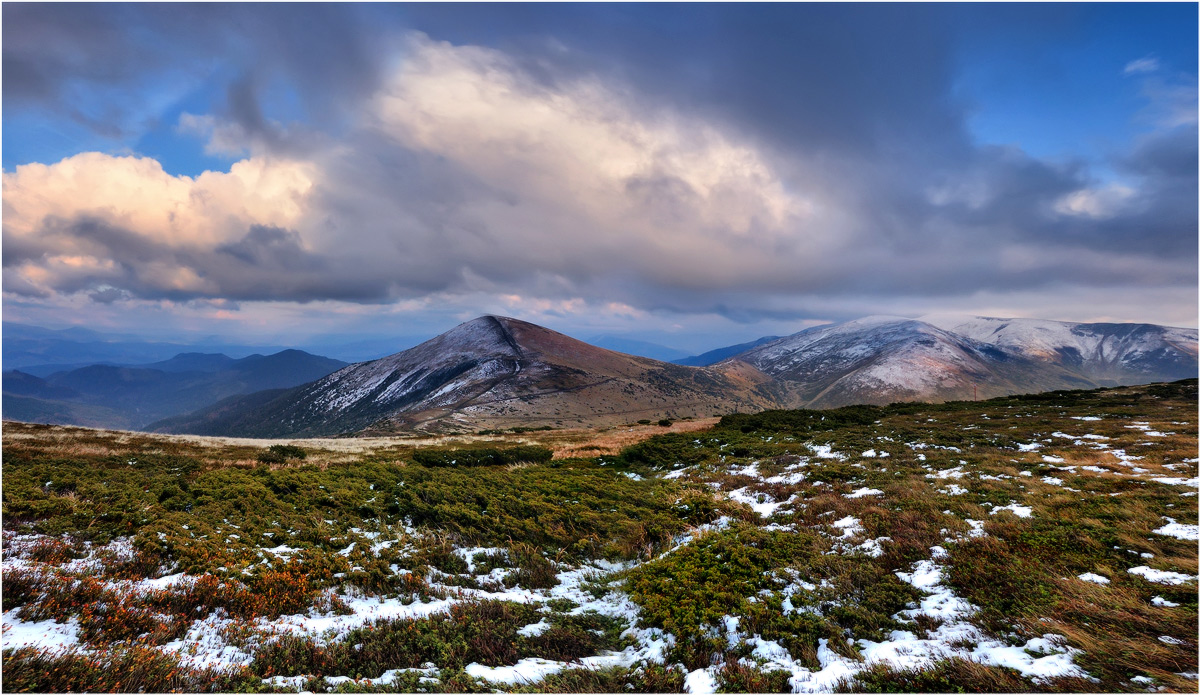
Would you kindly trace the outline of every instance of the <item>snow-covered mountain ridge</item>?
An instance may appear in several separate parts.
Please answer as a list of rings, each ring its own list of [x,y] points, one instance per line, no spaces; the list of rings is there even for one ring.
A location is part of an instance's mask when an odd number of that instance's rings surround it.
[[[1144,375],[1158,381],[1196,376],[1197,352],[1197,330],[1136,323],[1075,323],[1033,319],[1007,319],[986,317],[934,315],[919,320],[965,337],[1011,349],[1024,355],[1057,363],[1072,368],[1105,385],[1130,384]]]
[[[1026,392],[1168,381],[1197,376],[1197,330],[1142,324],[1078,324],[1030,319],[939,316],[927,320],[888,316],[872,316],[861,319],[808,329],[746,351],[730,359],[744,361],[788,386],[792,407],[832,407],[855,403],[884,403],[908,400],[945,400],[982,398]]]
[[[775,408],[830,407],[860,403],[962,400],[1032,392],[1173,380],[1197,375],[1197,331],[1141,324],[1071,324],[1049,321],[971,317],[918,319],[876,316],[806,330],[756,346],[709,367],[687,367],[602,349],[534,324],[505,317],[483,315],[418,346],[377,360],[351,365],[314,382],[284,392],[255,394],[154,426],[161,431],[250,436],[299,436],[376,433],[415,429],[454,430],[537,425],[568,426],[615,424],[647,418],[701,416]]]

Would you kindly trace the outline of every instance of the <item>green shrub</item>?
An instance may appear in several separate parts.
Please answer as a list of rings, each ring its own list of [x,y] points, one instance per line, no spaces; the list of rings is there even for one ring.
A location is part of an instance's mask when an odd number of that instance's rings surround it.
[[[302,460],[307,457],[307,452],[300,447],[292,445],[272,445],[265,451],[259,453],[257,457],[258,461],[264,463],[284,463],[291,459]]]
[[[415,462],[427,467],[443,467],[454,466],[465,467],[509,465],[516,463],[546,463],[552,458],[553,452],[546,447],[529,445],[503,449],[489,448],[455,449],[417,449],[412,455]]]

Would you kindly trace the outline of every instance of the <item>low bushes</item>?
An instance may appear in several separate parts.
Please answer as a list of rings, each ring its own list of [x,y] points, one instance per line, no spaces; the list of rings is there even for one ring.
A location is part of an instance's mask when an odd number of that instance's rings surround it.
[[[285,463],[290,459],[301,460],[307,458],[307,452],[303,449],[297,446],[291,445],[272,445],[266,451],[260,452],[257,456],[258,461],[264,463]]]
[[[518,446],[504,449],[489,448],[467,449],[417,449],[412,455],[415,462],[427,467],[441,467],[454,466],[465,467],[509,465],[516,463],[547,463],[552,457],[553,453],[549,448],[538,446]]]

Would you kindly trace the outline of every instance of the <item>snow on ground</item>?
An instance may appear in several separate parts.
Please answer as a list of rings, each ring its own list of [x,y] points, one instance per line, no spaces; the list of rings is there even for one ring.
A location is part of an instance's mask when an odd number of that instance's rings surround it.
[[[527,625],[517,631],[520,636],[533,637],[540,635],[550,628],[550,624],[543,619],[537,623]]]
[[[492,682],[503,683],[509,685],[520,685],[540,681],[546,676],[559,672],[568,665],[564,662],[539,658],[527,658],[519,660],[517,664],[511,666],[489,667],[474,662],[465,667],[466,673],[471,676]]]
[[[954,656],[985,664],[1011,668],[1036,681],[1061,676],[1087,677],[1086,673],[1072,663],[1072,655],[1079,651],[1066,646],[1058,636],[1050,635],[1032,639],[1023,645],[1012,646],[987,636],[965,619],[977,610],[966,600],[956,596],[950,588],[944,585],[941,568],[935,561],[925,560],[914,564],[911,572],[896,572],[898,577],[927,593],[919,608],[902,611],[900,616],[910,618],[922,615],[937,618],[944,622],[925,640],[918,639],[909,631],[892,631],[889,641],[880,644],[858,639],[859,649],[868,662],[875,660],[886,661],[899,668],[927,665],[939,659]],[[944,557],[945,550],[937,546],[931,549],[934,558]]]
[[[68,623],[56,623],[53,619],[36,622],[24,622],[18,617],[20,608],[6,611],[2,617],[2,647],[3,651],[25,647],[34,647],[54,651],[67,650],[79,646],[78,619],[73,616]]]
[[[761,474],[758,469],[759,461],[755,461],[747,465],[740,467],[731,468],[728,473],[731,475],[762,478]]]
[[[1185,485],[1200,488],[1200,477],[1188,479],[1176,477],[1152,477],[1148,480],[1159,483],[1171,485]]]
[[[805,474],[801,472],[788,472],[766,478],[764,482],[772,483],[794,485],[804,481],[806,478]]]
[[[282,616],[275,620],[261,618],[255,621],[255,626],[264,630],[323,636],[332,641],[343,638],[348,632],[375,620],[417,619],[448,611],[455,602],[452,598],[429,601],[416,601],[406,605],[398,598],[386,599],[354,597],[346,596],[343,601],[354,612],[349,615],[321,614],[299,614]],[[503,593],[503,599],[524,603],[529,602],[528,592],[512,591]]]
[[[1183,524],[1175,522],[1173,518],[1167,517],[1163,517],[1168,523],[1163,527],[1153,530],[1153,533],[1172,537],[1184,540],[1196,541],[1200,539],[1200,526],[1189,524]]]
[[[886,640],[878,642],[863,639],[853,640],[853,644],[863,657],[862,661],[846,658],[831,649],[826,639],[819,639],[817,656],[820,668],[813,670],[801,665],[778,642],[762,639],[759,635],[745,636],[736,632],[736,619],[726,621],[731,646],[741,643],[754,648],[749,656],[741,659],[742,664],[757,665],[755,659],[760,661],[764,670],[783,670],[791,673],[788,683],[793,693],[830,692],[838,683],[876,664],[882,663],[901,669],[927,666],[941,659],[957,657],[985,664],[1009,667],[1036,681],[1062,676],[1088,677],[1086,673],[1072,662],[1072,658],[1079,651],[1066,646],[1058,636],[1048,635],[1032,639],[1021,645],[1011,645],[989,637],[966,620],[977,609],[944,585],[941,567],[931,559],[914,563],[910,572],[896,572],[897,576],[926,593],[919,607],[905,610],[893,617],[908,624],[921,615],[944,621],[927,639],[920,639],[913,632],[902,630],[891,631]],[[713,692],[715,684],[711,677],[716,666],[689,673],[687,684],[688,692]],[[940,546],[930,550],[934,558],[945,558],[946,552]],[[791,603],[788,598],[783,606],[786,612]]]
[[[884,536],[879,538],[866,540],[861,544],[855,547],[855,550],[871,557],[877,558],[882,556],[884,551],[882,544],[884,542],[891,542],[892,538]]]
[[[1032,508],[1027,506],[1023,506],[1016,503],[1012,503],[1002,507],[997,507],[991,510],[990,514],[994,515],[1001,511],[1009,511],[1021,518],[1030,518],[1032,515]]]
[[[484,547],[466,547],[462,548],[457,548],[452,552],[466,562],[468,574],[475,574],[475,557],[480,554],[483,554],[490,557],[497,556],[507,558],[508,554],[507,550],[502,548]]]
[[[850,493],[844,494],[843,497],[851,499],[860,498],[870,496],[877,496],[885,494],[880,490],[874,489],[866,487],[862,487]]]
[[[776,502],[771,496],[764,493],[750,493],[746,491],[750,488],[741,488],[727,493],[729,499],[748,505],[763,518],[771,517],[780,507],[792,503],[798,498],[796,494],[781,502]]]
[[[832,523],[832,525],[842,531],[841,539],[847,539],[864,530],[859,520],[853,516],[847,516]]]
[[[1110,580],[1107,578],[1100,575],[1088,572],[1078,575],[1079,579],[1090,582],[1100,584],[1109,584]]]
[[[204,619],[193,622],[183,637],[159,647],[161,651],[175,654],[183,665],[194,668],[220,668],[249,665],[253,659],[253,655],[226,641],[222,631],[236,622],[214,612]]]
[[[684,688],[686,692],[696,694],[702,694],[715,693],[717,688],[717,682],[713,672],[716,667],[710,667],[706,669],[698,669],[689,673],[686,677]]]
[[[1195,576],[1169,571],[1159,570],[1153,569],[1147,566],[1141,566],[1128,569],[1129,574],[1138,575],[1151,582],[1170,585],[1180,585],[1196,580]]]
[[[817,445],[812,443],[805,444],[818,458],[831,459],[842,461],[846,460],[846,455],[833,451],[832,444]]]

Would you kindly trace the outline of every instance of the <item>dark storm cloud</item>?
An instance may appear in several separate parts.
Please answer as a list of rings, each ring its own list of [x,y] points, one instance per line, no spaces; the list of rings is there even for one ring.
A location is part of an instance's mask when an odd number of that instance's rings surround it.
[[[450,41],[497,45],[522,61],[523,67],[549,84],[564,75],[600,73],[635,86],[648,102],[668,105],[731,124],[765,142],[813,154],[829,152],[895,153],[897,147],[952,152],[965,148],[960,106],[949,97],[952,41],[946,29],[948,13],[938,7],[914,5],[791,4],[787,3],[670,5],[658,4],[515,6],[488,4],[422,4],[406,7],[406,15],[414,27]]]
[[[297,92],[307,119],[319,126],[337,125],[377,86],[382,70],[383,42],[388,40],[386,15],[358,5],[304,4],[133,3],[129,4],[14,3],[3,6],[3,90],[9,108],[35,106],[60,114],[68,114],[106,137],[130,135],[114,126],[139,116],[136,108],[147,99],[142,92],[182,81],[199,85],[208,80],[224,81],[227,97],[224,114],[251,134],[270,133],[271,128],[259,105],[264,91],[278,81]],[[280,144],[268,136],[266,145]]]
[[[931,5],[767,4],[741,5],[166,5],[76,6],[4,5],[4,95],[67,113],[81,84],[100,92],[131,93],[145,75],[187,70],[219,82],[220,119],[254,152],[313,159],[322,171],[297,229],[247,223],[224,244],[173,246],[95,218],[73,218],[49,225],[39,242],[5,233],[5,268],[76,250],[115,261],[115,269],[61,269],[56,291],[91,291],[98,301],[113,301],[113,288],[142,297],[379,302],[443,292],[486,292],[623,302],[645,310],[718,314],[740,321],[811,315],[805,296],[950,297],[981,291],[1027,291],[1067,284],[1100,289],[1195,282],[1197,157],[1195,125],[1177,125],[1148,135],[1112,163],[1123,183],[1098,182],[1083,161],[1045,162],[1017,149],[972,143],[953,85],[957,8]],[[621,107],[581,133],[542,122],[528,134],[453,132],[440,107],[405,93],[397,101],[438,117],[394,128],[375,112],[361,114],[392,78],[389,61],[428,52],[476,66],[455,51],[469,45],[500,49],[474,88],[512,77],[511,92],[541,107],[588,78],[601,81]],[[606,118],[652,131],[651,146],[667,147],[652,126],[662,114],[709,125],[732,143],[757,153],[784,197],[811,197],[825,216],[792,213],[774,229],[768,203],[739,189],[714,193],[665,163],[617,180],[618,200],[570,167],[569,156],[538,160],[538,146],[553,154],[601,131]],[[281,84],[295,91],[307,121],[296,125],[269,106]],[[724,160],[690,141],[673,153],[699,169]],[[424,31],[433,47],[416,42],[391,51],[398,27]],[[45,290],[12,273],[5,289],[31,295]],[[480,103],[515,122],[541,111],[507,112],[511,104]],[[506,145],[485,157],[461,148]],[[1061,19],[1061,7],[1023,10]],[[727,223],[745,208],[745,229]],[[1009,11],[987,6],[974,20]],[[307,127],[327,128],[327,138],[313,138]],[[423,140],[421,128],[448,130]]]

